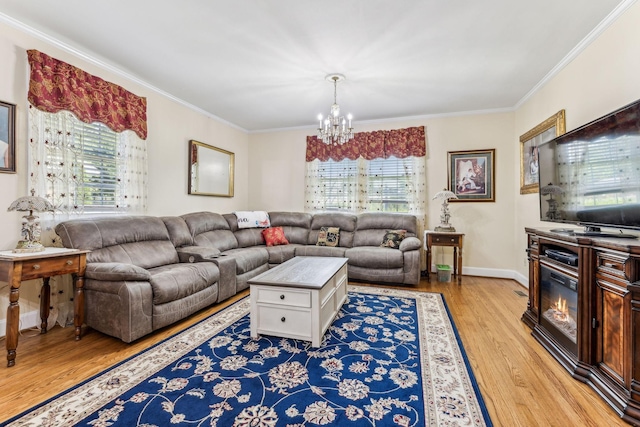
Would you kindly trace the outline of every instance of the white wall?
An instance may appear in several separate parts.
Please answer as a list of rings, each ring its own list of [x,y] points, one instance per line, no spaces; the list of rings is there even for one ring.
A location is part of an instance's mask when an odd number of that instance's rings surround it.
[[[449,117],[436,117],[425,119],[378,123],[354,123],[357,132],[403,128],[425,125],[427,134],[427,195],[433,195],[447,186],[447,152],[451,151],[496,148],[496,202],[468,202],[451,204],[452,222],[457,231],[465,233],[464,266],[466,273],[482,275],[509,275],[514,263],[512,230],[514,226],[513,209],[513,181],[514,165],[512,160],[515,148],[512,142],[513,132],[513,113],[496,113]],[[249,167],[250,171],[249,208],[259,209],[300,211],[304,210],[304,188],[306,136],[314,134],[315,128],[305,130],[283,131],[250,135]],[[428,200],[427,225],[432,228],[438,225],[441,205]],[[439,254],[443,249],[437,247],[436,258],[440,263]],[[444,258],[444,262],[452,263],[450,258]]]
[[[519,144],[519,136],[561,109],[566,109],[566,131],[572,130],[640,98],[640,24],[640,3],[635,3],[579,55],[546,84],[517,109],[515,116],[515,133],[513,137],[514,145]],[[528,276],[525,251],[526,245],[525,226],[549,227],[552,223],[543,223],[539,221],[538,194],[520,195],[518,185],[512,190],[515,203],[515,251],[518,256],[514,267],[523,278]],[[519,151],[515,151],[512,160],[515,164],[519,164]],[[514,182],[519,182],[519,169],[515,169],[513,177]]]
[[[248,134],[158,93],[152,89],[102,67],[84,60],[43,40],[0,22],[0,100],[17,105],[16,153],[17,157],[17,174],[0,174],[0,250],[12,249],[20,236],[20,213],[5,211],[12,201],[27,193],[27,94],[29,69],[25,50],[35,49],[79,67],[88,72],[120,85],[137,95],[147,97],[148,111],[148,157],[149,166],[148,215],[174,215],[203,210],[226,212],[246,208],[248,201],[249,176],[248,171]],[[187,195],[187,146],[190,138],[234,152],[236,164],[235,183],[235,197],[227,198]],[[22,285],[20,298],[21,314],[25,315],[38,309],[39,282],[32,281]],[[3,322],[6,317],[6,308],[8,304],[8,291],[6,282],[0,282],[0,336],[4,334]]]

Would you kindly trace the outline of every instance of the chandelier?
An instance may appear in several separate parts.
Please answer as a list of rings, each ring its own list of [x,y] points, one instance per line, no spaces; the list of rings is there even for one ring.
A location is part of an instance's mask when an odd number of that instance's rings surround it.
[[[332,145],[344,144],[353,138],[352,116],[349,114],[346,119],[340,115],[340,108],[337,102],[337,83],[345,79],[344,75],[338,74],[329,74],[324,78],[328,81],[332,81],[334,85],[334,102],[330,110],[328,117],[323,121],[322,115],[318,115],[319,124],[317,137],[323,141],[327,145],[334,144]]]

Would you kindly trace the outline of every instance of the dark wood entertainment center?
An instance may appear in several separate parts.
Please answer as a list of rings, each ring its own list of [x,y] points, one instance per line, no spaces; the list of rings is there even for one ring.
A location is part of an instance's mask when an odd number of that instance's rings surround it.
[[[532,335],[577,379],[586,383],[600,395],[625,421],[640,426],[640,239],[607,238],[578,236],[563,232],[554,232],[549,229],[537,228],[524,228],[527,234],[529,267],[529,300],[522,319],[532,330]],[[547,321],[555,314],[563,319],[577,317],[566,321],[571,325],[556,328]],[[559,297],[555,295],[549,296],[553,291],[564,294]],[[566,294],[569,301],[559,304]],[[561,305],[569,306],[568,310],[559,310]],[[575,295],[575,303],[571,303],[572,291]]]

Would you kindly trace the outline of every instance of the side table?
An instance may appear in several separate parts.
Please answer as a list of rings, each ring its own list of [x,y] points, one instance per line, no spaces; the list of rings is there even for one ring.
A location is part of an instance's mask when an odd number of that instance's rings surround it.
[[[45,251],[32,253],[13,253],[9,251],[0,251],[0,280],[9,283],[9,305],[7,309],[6,330],[7,367],[15,366],[16,351],[18,343],[20,314],[19,299],[19,290],[23,280],[43,279],[40,302],[41,333],[46,333],[47,321],[49,314],[50,294],[49,277],[65,274],[72,274],[75,282],[74,313],[75,339],[80,341],[81,335],[81,327],[84,321],[84,275],[86,268],[86,251],[61,248],[46,248]]]
[[[462,268],[462,254],[464,233],[450,232],[441,232],[426,230],[424,232],[424,248],[426,252],[427,280],[429,283],[430,281],[432,250],[432,246],[438,246],[453,247],[453,262],[454,266],[453,273],[457,280],[458,284],[461,284]]]

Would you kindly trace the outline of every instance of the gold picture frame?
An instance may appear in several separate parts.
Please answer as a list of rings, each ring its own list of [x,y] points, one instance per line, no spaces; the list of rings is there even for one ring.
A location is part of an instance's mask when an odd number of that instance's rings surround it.
[[[189,140],[188,189],[188,194],[195,195],[213,196],[222,197],[234,197],[234,165],[235,157],[234,153],[223,149],[219,148],[194,140]]]
[[[539,189],[539,178],[537,148],[539,145],[565,133],[565,110],[563,109],[536,126],[524,134],[520,136],[520,194],[538,193]]]

